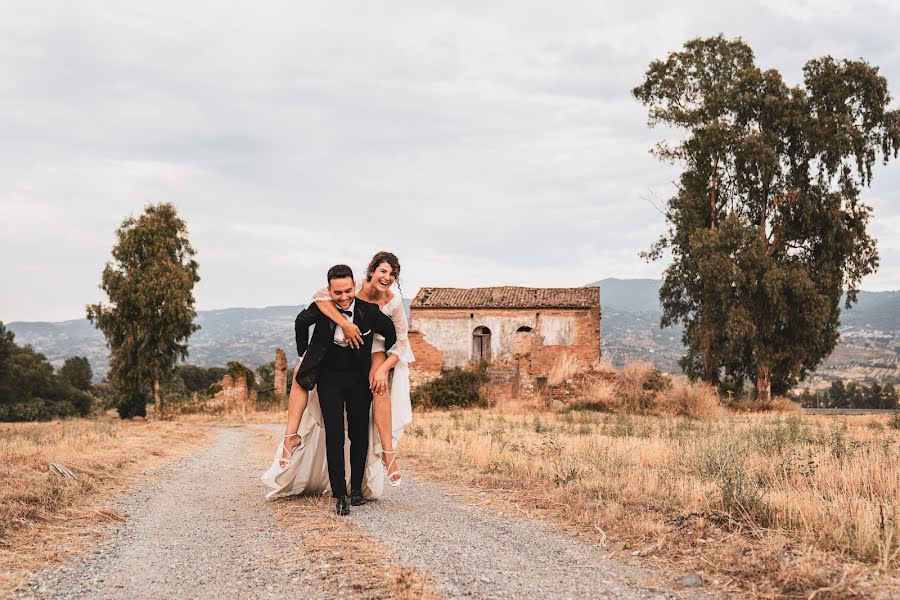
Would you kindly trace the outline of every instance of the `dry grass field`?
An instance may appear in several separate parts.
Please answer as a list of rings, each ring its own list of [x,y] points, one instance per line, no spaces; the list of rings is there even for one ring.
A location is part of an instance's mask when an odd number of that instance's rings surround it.
[[[491,409],[417,413],[401,444],[407,463],[432,477],[474,485],[498,506],[550,517],[562,526],[602,542],[615,554],[640,556],[681,573],[700,573],[713,589],[755,597],[889,597],[900,587],[900,433],[898,420],[881,417],[812,417],[799,414],[736,414],[707,403],[702,390],[686,390],[677,386],[646,411],[699,412],[706,418],[597,412],[583,407],[607,407],[612,390],[596,390],[592,399],[552,411],[533,402],[501,403]]]
[[[183,422],[135,422],[101,419],[94,420],[74,419],[59,422],[0,424],[0,597],[19,585],[28,573],[59,563],[68,556],[84,549],[100,536],[95,524],[119,521],[121,516],[99,504],[102,499],[125,489],[147,470],[189,453],[210,441],[213,435],[205,428]],[[79,479],[69,479],[50,471],[48,463],[58,463],[70,469]]]

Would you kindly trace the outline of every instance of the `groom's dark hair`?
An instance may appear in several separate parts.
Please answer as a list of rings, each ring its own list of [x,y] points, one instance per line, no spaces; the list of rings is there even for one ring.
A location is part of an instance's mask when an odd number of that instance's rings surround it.
[[[327,275],[328,285],[334,279],[344,278],[348,277],[355,281],[352,269],[348,266],[343,264],[339,264],[329,268]]]

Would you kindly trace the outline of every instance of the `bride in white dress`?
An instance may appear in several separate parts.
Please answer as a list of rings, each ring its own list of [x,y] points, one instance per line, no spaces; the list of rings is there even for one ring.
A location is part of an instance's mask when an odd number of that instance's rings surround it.
[[[400,484],[401,477],[397,460],[396,445],[412,418],[409,378],[409,365],[414,359],[408,339],[408,323],[402,296],[390,288],[399,279],[400,265],[396,256],[388,252],[379,252],[370,260],[364,280],[357,284],[357,297],[378,305],[384,314],[391,318],[396,330],[397,342],[385,354],[383,337],[376,335],[373,342],[370,386],[373,392],[372,412],[370,418],[369,445],[362,493],[368,499],[380,498],[384,491],[385,472],[389,482],[395,486]],[[325,429],[316,389],[308,393],[294,380],[290,394],[285,435],[277,449],[272,465],[261,477],[269,489],[267,499],[304,493],[317,494],[330,491],[325,450]],[[320,310],[341,328],[349,344],[358,345],[362,340],[359,329],[345,318],[333,303],[326,287],[314,294],[313,298]],[[349,443],[345,443],[345,461],[349,463]]]

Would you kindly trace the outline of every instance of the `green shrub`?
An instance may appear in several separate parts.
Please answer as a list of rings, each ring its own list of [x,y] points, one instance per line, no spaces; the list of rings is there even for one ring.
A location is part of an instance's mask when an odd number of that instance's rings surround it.
[[[120,400],[120,396],[117,392],[112,384],[106,381],[93,385],[93,392],[97,400],[100,410],[104,411],[116,408]]]
[[[117,408],[119,414],[122,419],[134,418],[135,416],[146,417],[146,405],[149,401],[149,397],[146,393],[139,391],[135,391],[122,397]]]
[[[433,408],[468,407],[486,407],[487,402],[481,391],[481,387],[488,379],[485,366],[481,365],[474,370],[466,370],[455,368],[444,372],[437,378],[425,384],[419,386],[412,392],[412,402],[414,406]]]
[[[0,323],[0,421],[33,421],[78,415],[85,416],[91,412],[95,400],[89,393],[75,388],[65,378],[54,373],[52,366],[44,355],[36,351],[30,346],[19,347],[14,341],[14,335]]]
[[[66,402],[71,404],[74,410],[73,414],[77,414],[79,416],[87,416],[91,413],[95,406],[95,398],[89,393],[73,388],[69,393]]]
[[[55,403],[51,403],[39,398],[29,399],[31,400],[9,403],[0,403],[0,422],[18,422],[43,421],[52,419],[57,414],[54,409]]]

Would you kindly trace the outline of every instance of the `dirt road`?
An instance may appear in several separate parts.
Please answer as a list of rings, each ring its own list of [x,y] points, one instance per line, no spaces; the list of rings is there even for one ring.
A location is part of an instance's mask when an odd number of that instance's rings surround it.
[[[253,432],[241,428],[221,428],[216,442],[196,455],[161,469],[129,494],[117,499],[113,505],[127,517],[98,549],[55,570],[41,572],[12,596],[18,598],[132,598],[258,598],[373,597],[344,585],[335,587],[327,554],[304,552],[302,535],[286,533],[273,514],[273,503],[266,501],[259,476],[266,466],[253,450]],[[647,586],[653,575],[635,567],[610,560],[598,547],[565,535],[535,519],[512,516],[468,505],[406,470],[403,487],[389,489],[384,499],[353,510],[345,525],[389,549],[393,560],[408,564],[431,578],[435,590],[449,598],[543,598],[592,597],[643,599],[684,597]],[[318,503],[308,510],[328,510],[329,504]]]

